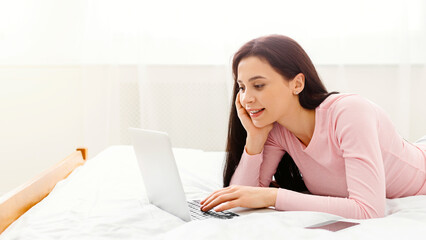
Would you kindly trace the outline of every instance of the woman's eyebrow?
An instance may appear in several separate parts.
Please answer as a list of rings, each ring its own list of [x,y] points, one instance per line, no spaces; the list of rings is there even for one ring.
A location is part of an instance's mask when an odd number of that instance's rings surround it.
[[[258,75],[253,77],[252,77],[247,81],[250,81],[248,82],[253,81],[257,79],[267,79],[265,77]],[[238,83],[242,83],[242,81],[241,80],[237,80]]]

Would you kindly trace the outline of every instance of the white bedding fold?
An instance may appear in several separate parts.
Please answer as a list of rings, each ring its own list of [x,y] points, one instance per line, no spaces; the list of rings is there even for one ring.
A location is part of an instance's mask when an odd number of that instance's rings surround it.
[[[49,196],[31,209],[14,223],[0,236],[0,240],[9,239],[147,239],[155,238],[160,239],[386,239],[424,239],[426,235],[426,196],[419,196],[387,200],[387,216],[379,219],[361,220],[350,220],[361,224],[335,233],[322,230],[303,229],[317,223],[343,218],[333,215],[315,212],[285,212],[257,213],[229,220],[208,220],[186,223],[148,203],[136,160],[131,146],[113,146],[106,149],[95,157],[88,160],[85,165],[76,169],[66,180],[59,182]],[[186,195],[188,199],[201,199],[221,186],[222,167],[224,156],[224,152],[204,152],[200,150],[174,148],[174,152]]]

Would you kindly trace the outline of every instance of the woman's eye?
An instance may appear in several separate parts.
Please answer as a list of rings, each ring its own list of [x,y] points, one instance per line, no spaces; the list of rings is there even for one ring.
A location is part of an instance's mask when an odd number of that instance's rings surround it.
[[[244,88],[243,87],[239,87],[239,91],[244,91]]]
[[[263,87],[265,85],[263,84],[259,85],[255,85],[255,88],[259,89]]]

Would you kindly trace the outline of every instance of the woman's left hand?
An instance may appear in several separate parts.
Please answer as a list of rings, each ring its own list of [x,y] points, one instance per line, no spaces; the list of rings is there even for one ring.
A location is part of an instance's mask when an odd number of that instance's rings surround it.
[[[208,211],[213,208],[216,211],[222,211],[230,209],[235,207],[258,208],[262,208],[271,206],[275,206],[275,204],[278,188],[254,187],[249,186],[245,186],[233,185],[216,191],[209,196],[205,199],[200,202],[202,211]],[[215,207],[219,205],[219,207]]]

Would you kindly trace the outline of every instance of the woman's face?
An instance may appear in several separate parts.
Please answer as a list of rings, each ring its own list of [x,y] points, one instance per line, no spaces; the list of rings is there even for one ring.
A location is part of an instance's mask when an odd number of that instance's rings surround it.
[[[297,95],[294,94],[294,81],[289,81],[273,69],[267,61],[257,57],[251,56],[241,60],[238,66],[238,77],[237,82],[241,91],[239,91],[241,105],[246,109],[256,127],[262,127],[280,120],[285,122],[286,117],[295,112],[299,104]]]

